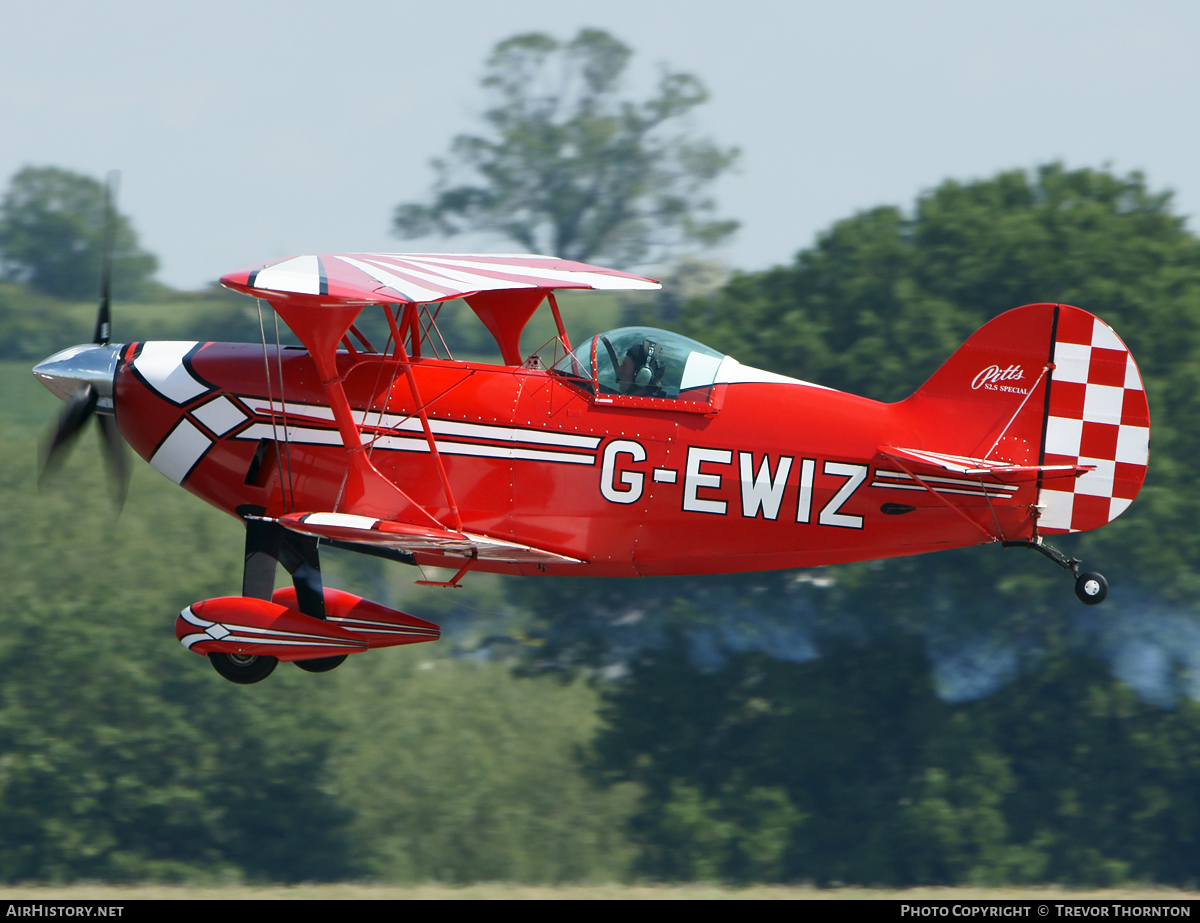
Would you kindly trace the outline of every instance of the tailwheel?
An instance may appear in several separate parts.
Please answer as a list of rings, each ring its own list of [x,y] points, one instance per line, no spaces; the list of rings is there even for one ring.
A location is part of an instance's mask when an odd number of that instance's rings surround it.
[[[1080,601],[1087,605],[1096,605],[1104,601],[1108,592],[1107,580],[1098,572],[1088,572],[1080,573],[1081,560],[1074,557],[1068,557],[1058,550],[1045,544],[1040,537],[1033,541],[1026,540],[1006,541],[1002,542],[1003,548],[1016,547],[1027,547],[1040,553],[1071,573],[1075,578],[1075,594]]]
[[[221,676],[234,683],[246,685],[259,682],[271,674],[279,663],[278,658],[267,656],[215,653],[209,653],[208,660]]]
[[[1075,594],[1080,601],[1088,605],[1096,605],[1104,601],[1107,595],[1108,589],[1107,581],[1101,574],[1094,572],[1087,572],[1078,576],[1075,585]]]
[[[343,654],[335,656],[305,660],[294,661],[296,666],[307,672],[314,673],[323,673],[331,671],[340,665],[346,660],[348,655]]]

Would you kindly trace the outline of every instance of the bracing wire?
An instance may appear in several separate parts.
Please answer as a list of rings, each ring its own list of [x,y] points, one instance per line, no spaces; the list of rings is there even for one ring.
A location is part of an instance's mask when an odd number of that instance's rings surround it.
[[[264,367],[271,419],[273,437],[276,448],[276,461],[279,473],[281,490],[285,512],[288,506],[288,498],[283,489],[284,477],[282,459],[278,450],[279,442],[273,398],[273,394],[265,334],[265,328],[262,313],[262,304],[261,299],[256,298],[264,362]],[[285,422],[285,436],[286,434],[286,420]]]
[[[274,317],[276,354],[277,358],[277,369],[281,394],[281,410],[284,432],[284,452],[286,460],[288,492],[291,502],[291,508],[295,508],[294,488],[292,474],[292,467],[290,461],[290,440],[288,430],[288,424],[286,412],[286,402],[282,369],[281,348],[278,313],[273,311]]]
[[[375,428],[381,429],[388,402],[400,368],[399,363],[394,363],[390,382],[386,390],[381,397]],[[367,416],[378,392],[379,384],[386,360],[380,362],[375,381],[372,388],[370,402],[364,414],[364,426],[367,422]],[[367,458],[371,459],[376,439],[370,439],[367,445]],[[386,357],[393,340],[393,336],[389,333],[387,342],[381,356]]]

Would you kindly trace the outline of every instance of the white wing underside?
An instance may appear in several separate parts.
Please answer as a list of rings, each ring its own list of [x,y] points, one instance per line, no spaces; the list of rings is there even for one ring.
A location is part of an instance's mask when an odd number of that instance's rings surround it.
[[[582,560],[531,546],[475,533],[442,530],[342,513],[289,513],[279,519],[279,524],[295,532],[332,539],[392,549],[413,554],[434,554],[514,564],[583,564]]]

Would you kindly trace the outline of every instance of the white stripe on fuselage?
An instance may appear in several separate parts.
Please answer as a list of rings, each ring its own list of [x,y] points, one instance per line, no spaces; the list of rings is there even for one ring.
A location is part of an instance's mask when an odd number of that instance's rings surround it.
[[[435,434],[450,437],[481,439],[508,442],[520,442],[594,451],[602,440],[598,437],[539,430],[441,420],[429,418],[430,427]],[[334,421],[332,409],[324,405],[273,402],[265,398],[238,397],[248,407],[261,414],[294,415],[329,421]],[[376,411],[352,410],[352,417],[357,425],[409,432],[422,432],[422,425],[417,417],[383,413]]]
[[[516,446],[503,446],[435,440],[436,449],[442,454],[589,465],[595,465],[595,456],[588,454],[523,448]],[[282,425],[274,426],[268,423],[258,423],[250,426],[233,438],[240,440],[283,439],[294,444],[342,445],[340,434],[333,430],[288,425],[285,429]],[[389,451],[430,452],[428,440],[420,438],[388,436],[384,435],[367,441],[368,447]]]

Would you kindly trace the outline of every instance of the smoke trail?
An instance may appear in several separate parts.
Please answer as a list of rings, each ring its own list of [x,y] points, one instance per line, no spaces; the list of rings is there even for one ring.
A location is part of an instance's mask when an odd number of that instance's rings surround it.
[[[1115,591],[1102,606],[1084,607],[1066,593],[1050,593],[1034,582],[1029,589],[997,590],[996,578],[976,572],[966,556],[929,562],[898,562],[856,571],[844,567],[764,574],[615,581],[579,581],[558,597],[534,600],[543,620],[537,636],[545,645],[532,655],[543,668],[565,667],[588,661],[610,678],[620,676],[635,658],[681,641],[692,667],[703,673],[720,672],[734,655],[755,653],[792,663],[810,662],[834,642],[884,643],[900,634],[922,638],[937,694],[944,702],[959,703],[985,698],[1027,671],[1037,671],[1049,652],[1062,649],[1107,660],[1113,675],[1128,685],[1143,701],[1170,709],[1183,696],[1200,702],[1200,614]]]
[[[1115,676],[1128,685],[1145,701],[1167,708],[1173,707],[1181,696],[1200,702],[1200,621],[1195,612],[1142,601],[1109,598],[1105,605],[1079,613],[1075,620],[1081,632],[1110,663]]]
[[[943,638],[935,639],[926,637],[926,650],[931,663],[937,694],[944,702],[957,703],[980,699],[994,692],[1016,676],[1022,662],[1017,646],[993,638],[973,637],[952,640]]]

